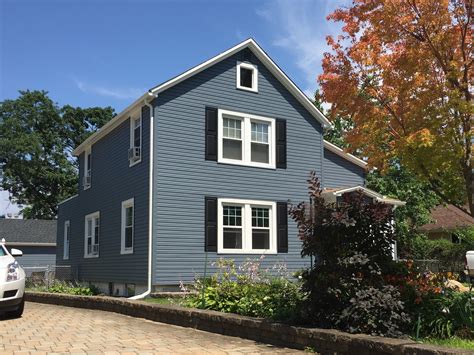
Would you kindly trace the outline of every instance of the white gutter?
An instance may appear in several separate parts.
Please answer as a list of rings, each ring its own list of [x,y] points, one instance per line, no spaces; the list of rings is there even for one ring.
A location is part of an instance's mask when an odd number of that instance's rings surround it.
[[[144,298],[150,294],[152,290],[152,245],[153,247],[152,222],[153,216],[152,212],[153,200],[152,201],[153,193],[153,159],[154,153],[153,149],[154,143],[153,141],[154,137],[154,115],[153,106],[148,103],[145,98],[144,103],[150,110],[150,128],[149,161],[149,200],[148,233],[148,238],[149,236],[148,245],[148,286],[147,290],[143,293],[129,298],[129,299],[136,300]],[[149,92],[147,93],[154,98],[158,96]]]

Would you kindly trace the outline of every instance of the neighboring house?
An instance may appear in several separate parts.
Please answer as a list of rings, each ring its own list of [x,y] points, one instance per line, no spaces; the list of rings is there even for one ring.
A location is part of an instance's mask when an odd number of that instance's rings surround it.
[[[206,268],[208,273],[214,271],[211,262],[220,257],[233,258],[238,262],[264,254],[266,265],[285,260],[290,271],[296,271],[309,264],[309,260],[301,258],[296,225],[288,216],[288,204],[307,200],[307,180],[311,170],[315,170],[325,188],[364,186],[367,163],[323,140],[323,130],[331,124],[256,43],[251,38],[172,79],[151,89],[73,151],[79,160],[80,181],[78,194],[60,204],[58,219],[58,246],[57,263],[77,267],[78,277],[114,294],[125,294],[127,289],[135,288],[137,292],[179,285],[180,281],[190,282]]]
[[[13,219],[0,219],[0,240],[5,238],[7,249],[15,248],[19,249],[23,252],[23,256],[18,260],[23,267],[54,266],[56,263],[56,248],[57,220]]]
[[[441,238],[450,240],[455,243],[459,242],[459,240],[454,232],[457,230],[468,227],[474,227],[474,217],[452,205],[439,205],[432,210],[431,213],[432,222],[424,225],[419,228],[419,231],[423,232],[431,239],[441,239]]]

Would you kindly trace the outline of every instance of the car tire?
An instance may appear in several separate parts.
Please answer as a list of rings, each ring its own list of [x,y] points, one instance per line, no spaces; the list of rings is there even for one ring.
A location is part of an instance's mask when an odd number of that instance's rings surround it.
[[[24,297],[23,297],[20,304],[16,310],[14,311],[7,312],[7,316],[10,318],[20,318],[22,315],[24,310],[24,306],[25,300],[24,302]]]

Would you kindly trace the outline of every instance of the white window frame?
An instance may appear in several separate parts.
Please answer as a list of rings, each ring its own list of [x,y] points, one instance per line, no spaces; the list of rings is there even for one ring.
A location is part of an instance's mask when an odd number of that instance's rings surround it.
[[[130,149],[134,148],[135,134],[135,121],[138,120],[140,121],[140,152],[140,157],[138,160],[134,161],[131,159],[129,159],[129,167],[131,167],[141,162],[142,160],[143,151],[142,150],[143,144],[142,137],[143,139],[142,130],[142,124],[143,124],[141,112],[138,116],[139,117],[131,115],[130,120]]]
[[[263,168],[276,169],[276,120],[272,118],[226,110],[220,109],[218,111],[218,162],[228,164],[257,167]],[[226,115],[231,118],[239,118],[242,122],[242,132],[241,136],[242,142],[242,160],[237,160],[225,158],[223,156],[223,119]],[[269,163],[251,162],[251,122],[260,122],[269,124],[269,130],[268,134],[269,142]]]
[[[85,190],[90,188],[91,186],[91,175],[92,173],[91,166],[89,166],[88,161],[88,156],[90,156],[90,165],[92,165],[92,161],[91,146],[90,146],[85,150],[84,157],[84,165],[83,184],[83,189]],[[86,177],[89,176],[90,176],[90,183],[88,184],[85,183]]]
[[[70,242],[70,221],[68,220],[64,222],[64,230],[63,249],[63,260],[69,260]]]
[[[100,226],[101,223],[100,218],[100,213],[101,212],[97,211],[96,212],[89,214],[85,216],[85,220],[84,241],[84,258],[98,258],[99,256],[100,249],[97,254],[90,253],[89,255],[87,248],[87,238],[88,240],[87,229],[88,225],[87,223],[89,219],[92,219],[92,230],[95,234],[95,229],[96,225],[95,222],[97,217],[99,220],[99,244],[94,244],[95,235],[94,233],[91,237],[92,239],[91,246],[95,245],[100,246],[100,237],[101,239]]]
[[[133,254],[134,243],[135,221],[135,215],[134,198],[132,198],[122,202],[121,215],[121,254]],[[125,231],[126,227],[125,222],[126,224],[126,209],[130,207],[132,207],[133,211],[132,220],[132,245],[130,248],[126,248],[125,245],[125,239],[126,235]]]
[[[277,226],[276,203],[277,202],[238,199],[218,198],[218,254],[253,254],[266,255],[277,254]],[[233,205],[242,207],[242,249],[225,249],[223,246],[224,228],[223,223],[223,205]],[[252,249],[252,207],[257,207],[270,208],[269,218],[270,234],[269,249]]]
[[[244,62],[237,62],[237,66],[236,85],[237,89],[239,89],[254,92],[258,92],[258,67],[255,65],[250,63]],[[252,76],[252,86],[251,88],[243,86],[240,85],[241,80],[241,74],[240,70],[241,68],[248,69],[253,71]]]

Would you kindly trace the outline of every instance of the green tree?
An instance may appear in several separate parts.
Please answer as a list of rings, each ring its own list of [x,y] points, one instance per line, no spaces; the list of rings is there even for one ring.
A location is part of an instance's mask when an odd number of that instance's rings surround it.
[[[77,189],[78,161],[71,156],[73,148],[107,122],[114,116],[114,110],[110,107],[102,108],[96,107],[84,109],[67,105],[61,108],[49,98],[46,91],[28,91],[20,91],[20,95],[17,99],[0,102],[0,167],[2,171],[0,183],[1,188],[9,191],[16,202],[27,206],[22,211],[25,218],[32,218],[51,219],[56,216],[58,203],[76,193]]]

